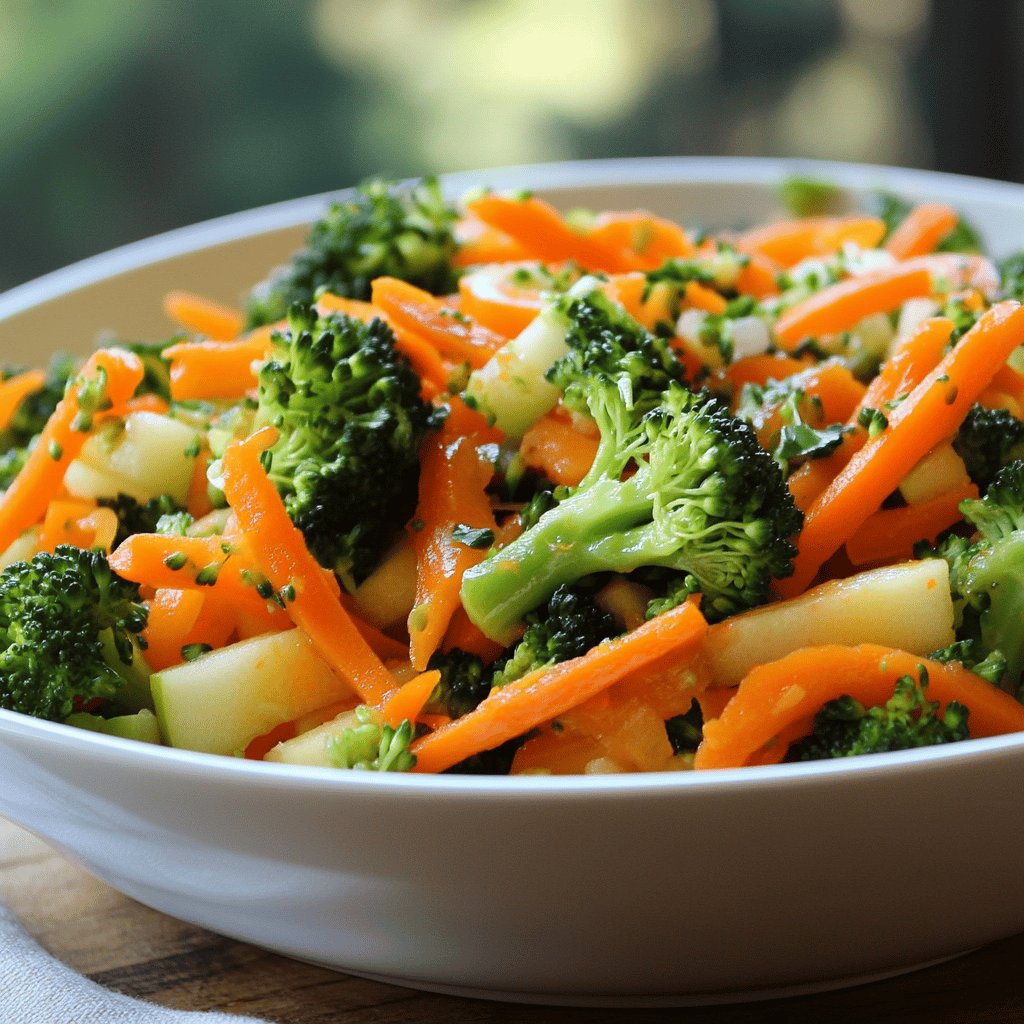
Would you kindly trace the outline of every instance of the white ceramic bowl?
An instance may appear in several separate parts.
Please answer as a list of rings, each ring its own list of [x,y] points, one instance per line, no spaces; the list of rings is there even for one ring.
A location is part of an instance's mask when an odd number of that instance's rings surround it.
[[[1017,854],[1023,847],[1024,734],[847,761],[686,774],[553,778],[379,776],[249,762],[134,744],[0,711],[0,811],[55,844],[119,890],[172,915],[298,958],[417,987],[520,1000],[619,1005],[683,1004],[805,991],[883,976],[944,958],[1024,929],[1024,894]],[[184,286],[231,301],[294,248],[325,196],[217,220],[131,246],[56,273],[0,297],[0,350],[5,358],[43,359],[49,350],[80,341],[83,350],[102,329],[151,338],[169,333],[158,307],[164,290]],[[448,179],[453,192],[472,184],[532,188],[564,205],[636,206],[712,227],[752,221],[775,213],[775,184],[794,170],[824,176],[854,190],[886,185],[912,197],[948,200],[968,214],[997,254],[1024,241],[1024,188],[936,174],[851,166],[694,159],[608,162],[490,171]]]

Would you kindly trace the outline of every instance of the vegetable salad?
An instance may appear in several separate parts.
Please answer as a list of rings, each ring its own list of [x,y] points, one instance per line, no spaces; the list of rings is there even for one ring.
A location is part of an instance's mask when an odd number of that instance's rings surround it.
[[[350,770],[554,774],[708,769],[862,755],[1024,730],[1024,359],[1024,255],[993,262],[954,208],[878,194],[864,210],[832,209],[844,197],[823,182],[787,181],[779,192],[791,211],[768,223],[709,235],[644,211],[560,211],[535,195],[479,191],[451,205],[432,179],[405,185],[374,179],[325,211],[299,251],[235,308],[186,292],[168,294],[164,310],[180,330],[166,342],[110,342],[82,363],[60,354],[44,369],[7,367],[0,382],[0,707],[96,731],[210,753]]]

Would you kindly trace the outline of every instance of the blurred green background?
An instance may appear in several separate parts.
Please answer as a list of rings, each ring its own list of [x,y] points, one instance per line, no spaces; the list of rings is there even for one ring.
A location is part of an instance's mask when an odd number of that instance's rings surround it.
[[[1018,55],[1024,42],[1024,4],[1017,0],[433,0],[177,0],[4,0],[0,5],[0,225],[0,289],[77,259],[162,230],[276,200],[342,187],[378,171],[399,175],[582,157],[701,154],[788,155],[930,167],[1018,180],[1024,177],[1024,92]]]

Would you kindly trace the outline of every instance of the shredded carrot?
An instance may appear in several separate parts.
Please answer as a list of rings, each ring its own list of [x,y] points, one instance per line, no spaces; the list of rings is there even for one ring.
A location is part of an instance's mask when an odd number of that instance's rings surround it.
[[[610,246],[588,236],[585,232],[575,230],[553,206],[534,196],[505,196],[494,193],[488,193],[466,204],[468,211],[480,220],[517,241],[526,251],[527,257],[549,262],[560,262],[572,260],[589,269],[616,273],[639,269],[636,259],[614,245]]]
[[[825,256],[837,251],[848,241],[862,248],[872,248],[880,242],[885,233],[885,224],[878,218],[851,216],[847,217],[814,217],[791,221],[780,221],[755,228],[740,235],[736,241],[737,248],[742,252],[766,257],[782,267],[790,267],[807,258]]]
[[[442,771],[479,752],[493,748],[567,711],[634,672],[640,672],[674,650],[682,661],[693,656],[706,630],[706,622],[694,604],[684,603],[645,623],[627,636],[600,644],[584,655],[529,674],[494,691],[474,710],[416,741],[412,748],[417,757],[416,772]]]
[[[329,665],[358,692],[363,701],[377,704],[393,686],[392,678],[378,656],[370,648],[340,603],[338,585],[333,574],[319,566],[306,547],[302,534],[293,526],[281,498],[260,463],[261,453],[276,442],[276,430],[264,427],[245,440],[229,445],[223,458],[224,492],[257,564],[277,593],[282,595],[288,616],[308,635]]]
[[[1024,309],[1017,302],[1007,301],[992,307],[905,399],[890,412],[887,427],[874,438],[869,438],[807,512],[792,576],[777,583],[777,591],[784,597],[795,596],[808,586],[826,559],[837,551],[898,485],[903,478],[937,443],[953,435],[977,398],[1013,350],[1024,341]]]
[[[386,723],[394,727],[399,726],[404,719],[414,724],[418,721],[427,702],[440,680],[440,671],[433,670],[420,673],[387,696],[380,707]]]
[[[934,543],[938,535],[962,519],[959,509],[960,501],[978,497],[978,489],[971,483],[956,489],[919,503],[893,509],[882,509],[870,515],[846,542],[846,552],[852,564],[857,566],[912,558],[916,542],[924,540]]]
[[[165,349],[164,356],[170,363],[170,385],[172,397],[177,401],[223,398],[240,398],[257,385],[257,374],[253,367],[266,360],[271,352],[271,334],[279,327],[275,325],[261,328],[236,341],[194,341],[178,343]]]
[[[922,203],[915,207],[893,232],[884,246],[888,252],[899,261],[933,252],[945,236],[957,226],[959,219],[957,212],[950,206],[940,203]]]
[[[686,232],[676,224],[643,211],[625,212],[603,212],[598,215],[586,235],[589,241],[611,251],[621,253],[624,261],[633,262],[637,270],[654,270],[670,259],[688,259],[696,255],[696,249]]]
[[[696,281],[688,281],[685,286],[683,299],[686,305],[691,308],[702,310],[712,315],[724,313],[728,306],[728,302],[716,291]]]
[[[164,309],[168,316],[191,332],[216,340],[225,341],[236,337],[242,332],[245,316],[238,310],[188,291],[171,291],[164,297]]]
[[[23,468],[0,499],[0,551],[5,550],[20,534],[43,518],[50,501],[59,494],[68,464],[79,454],[89,435],[92,413],[80,405],[80,398],[85,390],[105,377],[105,397],[110,404],[103,412],[109,415],[118,414],[132,396],[143,377],[143,367],[140,359],[126,349],[100,349],[92,355],[69,387],[42,431],[38,442],[28,456]]]
[[[507,342],[506,338],[472,322],[455,308],[452,301],[436,297],[425,291],[395,278],[381,277],[372,283],[372,300],[394,326],[412,332],[431,344],[444,356],[468,362],[471,367],[478,368],[488,361],[493,354]]]
[[[46,378],[45,372],[37,369],[25,371],[0,382],[0,430],[6,430],[21,404],[28,396],[38,391],[44,386]]]
[[[705,722],[702,742],[695,758],[695,768],[741,767],[780,736],[792,723],[806,723],[805,736],[815,713],[827,702],[848,694],[867,707],[884,705],[891,697],[897,680],[908,675],[916,679],[921,666],[928,672],[927,699],[938,701],[943,709],[953,699],[968,707],[970,736],[982,737],[1024,730],[1024,704],[957,663],[940,663],[895,649],[867,644],[853,647],[834,645],[802,648],[778,660],[752,668],[718,718]]]
[[[577,486],[592,466],[597,451],[599,438],[596,431],[588,431],[577,426],[563,411],[557,407],[533,423],[523,437],[520,449],[520,457],[524,465],[539,471],[554,484],[565,486]]]
[[[477,323],[505,337],[515,337],[537,316],[544,304],[543,291],[535,287],[523,287],[515,282],[515,273],[530,270],[538,266],[534,263],[519,262],[482,267],[463,275],[458,282],[463,311]]]
[[[520,261],[529,258],[529,254],[525,247],[505,233],[486,224],[470,213],[456,221],[455,234],[458,245],[453,261],[456,267],[470,267],[476,265]]]
[[[494,472],[493,463],[479,453],[477,435],[463,433],[458,416],[450,416],[440,431],[425,441],[421,455],[418,503],[410,535],[417,558],[415,603],[409,616],[410,658],[415,668],[423,670],[432,654],[438,649],[455,611],[460,605],[459,592],[464,571],[483,560],[492,542],[496,524],[490,500],[486,491]],[[488,531],[490,536],[474,546],[459,538],[456,532],[461,528]]]
[[[205,595],[202,591],[159,588],[148,603],[149,612],[147,625],[142,635],[147,644],[145,656],[147,663],[153,670],[158,671],[182,661],[181,649],[196,623],[203,606]]]
[[[893,311],[910,298],[930,296],[934,289],[932,274],[926,267],[909,267],[903,263],[846,279],[825,288],[787,310],[778,319],[774,331],[777,342],[785,350],[790,351],[806,338],[816,338],[849,330],[866,317],[875,313]]]

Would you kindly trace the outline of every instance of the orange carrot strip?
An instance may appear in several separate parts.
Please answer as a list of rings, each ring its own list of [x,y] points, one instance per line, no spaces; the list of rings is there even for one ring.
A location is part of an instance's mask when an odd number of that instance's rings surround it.
[[[635,257],[631,259],[626,253],[607,246],[583,233],[573,229],[553,206],[534,196],[522,198],[489,193],[466,204],[468,211],[481,220],[516,240],[527,250],[528,257],[550,262],[573,260],[589,269],[617,273],[639,268]]]
[[[503,646],[487,637],[469,618],[460,604],[453,615],[441,647],[446,653],[456,648],[477,655],[486,664],[492,664],[504,650]]]
[[[477,323],[506,337],[515,337],[534,319],[544,305],[542,290],[534,287],[523,287],[516,284],[514,276],[518,271],[537,267],[536,263],[518,262],[481,267],[461,276],[459,286],[463,312]]]
[[[987,298],[994,297],[1000,286],[1000,275],[992,261],[980,254],[950,253],[933,253],[905,260],[899,265],[907,270],[926,269],[932,276],[935,285],[934,292],[954,293],[961,289],[975,289]]]
[[[235,569],[235,577],[244,566],[236,556],[234,544],[222,536],[192,537],[141,533],[128,536],[110,556],[111,567],[120,575],[134,582],[160,588],[187,589],[208,587],[217,584],[222,586],[232,577],[231,569]],[[205,583],[201,572],[207,570]]]
[[[32,369],[18,374],[0,382],[0,431],[7,428],[24,399],[44,386],[46,377],[45,372],[37,369]]]
[[[52,552],[58,544],[69,544],[82,548],[100,548],[109,552],[118,528],[117,515],[111,508],[99,507],[92,501],[73,499],[56,499],[50,503],[44,518],[39,540],[39,549]]]
[[[380,708],[386,722],[393,727],[398,727],[404,719],[415,724],[439,681],[441,675],[440,671],[432,670],[421,673],[407,682],[387,696]]]
[[[788,221],[779,221],[755,228],[740,235],[736,241],[736,247],[742,252],[766,257],[782,267],[790,267],[804,259],[833,253],[849,241],[863,248],[874,248],[885,234],[885,225],[880,219],[860,216],[843,217],[814,217]]]
[[[142,637],[148,642],[145,655],[147,662],[152,669],[159,670],[182,662],[181,649],[189,632],[193,629],[201,611],[205,597],[201,591],[159,588],[148,603],[149,609],[148,621]]]
[[[849,278],[825,288],[787,310],[779,317],[774,330],[775,338],[782,349],[791,350],[807,337],[819,337],[848,330],[869,315],[880,312],[892,312],[910,298],[929,296],[934,291],[932,275],[926,267],[912,267],[899,264]]]
[[[442,355],[467,362],[474,368],[481,367],[508,339],[467,320],[465,316],[457,313],[450,302],[434,296],[412,285],[394,278],[382,277],[372,283],[372,301],[397,328],[409,330],[432,344]]]
[[[477,217],[470,214],[459,219],[455,226],[455,234],[458,244],[458,248],[453,259],[454,266],[461,267],[518,261],[529,259],[529,254],[523,245],[503,232],[486,224]]]
[[[348,596],[343,591],[339,596],[342,605],[360,634],[374,652],[383,661],[398,661],[408,659],[408,648],[406,644],[389,636],[360,617],[353,609],[352,602]]]
[[[912,558],[915,544],[924,539],[933,544],[938,535],[961,519],[959,508],[961,500],[978,497],[977,487],[971,483],[914,505],[892,509],[882,509],[872,514],[845,543],[846,553],[851,563],[856,566]]]
[[[276,591],[288,595],[285,604],[289,617],[308,634],[329,665],[356,690],[364,701],[377,704],[393,686],[392,677],[357,629],[339,601],[339,587],[332,573],[322,568],[310,554],[301,533],[293,525],[278,492],[261,465],[260,454],[277,440],[274,428],[263,428],[243,441],[228,445],[223,462],[225,497],[238,519],[239,528],[249,544],[249,552]]]
[[[958,225],[959,219],[957,211],[948,205],[940,203],[922,203],[915,207],[893,232],[885,246],[886,250],[899,261],[933,252],[941,240]]]
[[[757,355],[741,358],[725,369],[722,375],[734,388],[734,398],[738,399],[744,385],[751,382],[762,386],[772,379],[780,381],[808,369],[809,363],[807,359],[798,360],[781,353],[766,355]]]
[[[432,655],[439,647],[455,611],[460,605],[459,591],[465,571],[483,560],[487,548],[474,548],[456,540],[452,532],[460,525],[494,531],[497,525],[486,489],[493,475],[493,465],[479,454],[476,436],[462,433],[457,420],[449,417],[440,431],[425,441],[421,456],[419,494],[415,520],[423,524],[422,528],[410,531],[417,558],[415,603],[409,616],[410,656],[413,666],[422,671]]]
[[[821,459],[807,461],[792,474],[787,483],[798,507],[805,513],[867,440],[866,431],[857,424],[857,416],[863,407],[884,410],[887,404],[909,394],[941,360],[953,325],[943,318],[934,318],[921,323],[916,331],[900,342],[870,384],[847,422],[853,430],[845,435],[839,447],[831,454]]]
[[[728,308],[728,302],[716,291],[696,281],[688,281],[685,286],[683,299],[689,307],[705,311],[711,314],[721,314]]]
[[[692,656],[707,630],[706,622],[694,604],[684,603],[645,623],[626,636],[600,644],[583,656],[535,671],[493,692],[474,710],[415,742],[412,748],[417,757],[416,772],[440,772],[476,753],[492,748],[562,714],[632,673],[641,671],[674,650],[682,660]]]
[[[171,291],[164,298],[164,310],[169,317],[190,331],[207,337],[214,340],[231,340],[241,333],[244,323],[244,316],[239,310],[187,291]]]
[[[621,252],[624,261],[633,262],[637,270],[654,270],[667,260],[677,258],[688,259],[696,255],[696,249],[686,232],[677,224],[644,211],[613,212],[599,213],[586,237],[591,241],[611,251]]]
[[[1013,350],[1024,341],[1024,307],[1009,300],[992,307],[889,416],[888,426],[863,446],[808,510],[800,537],[793,576],[778,582],[778,592],[788,598],[805,589],[827,558],[837,551],[931,448],[954,433],[977,398]]]
[[[252,365],[267,360],[271,350],[271,334],[278,327],[267,325],[236,341],[196,341],[179,343],[166,349],[164,355],[170,362],[170,385],[172,396],[177,401],[217,398],[240,398],[257,385],[257,376]]]
[[[78,381],[92,381],[102,374],[106,376],[106,394],[110,404],[107,414],[118,414],[132,396],[143,376],[143,365],[138,357],[125,349],[101,349],[94,353],[71,384],[42,431],[38,442],[28,457],[23,468],[0,499],[0,550],[4,550],[23,532],[42,518],[51,499],[59,493],[68,465],[80,452],[89,434],[88,430],[76,429],[76,421],[81,411],[79,400],[83,385]]]
[[[968,707],[970,736],[982,737],[1024,730],[1024,708],[1013,697],[956,663],[939,663],[899,650],[867,644],[853,647],[834,645],[802,648],[774,662],[757,666],[743,679],[736,694],[718,718],[704,723],[704,738],[696,754],[695,768],[741,767],[792,723],[810,720],[824,704],[848,694],[867,707],[884,705],[892,696],[897,679],[907,675],[917,678],[920,666],[928,672],[927,699],[938,701],[942,709],[953,699]]]
[[[599,438],[595,433],[588,433],[578,429],[570,419],[556,409],[537,420],[527,431],[523,438],[520,449],[520,456],[525,466],[539,470],[553,483],[565,486],[574,486],[578,485],[592,465],[597,451]]]
[[[748,294],[760,299],[778,294],[779,290],[778,279],[780,268],[772,260],[760,253],[750,253],[748,263],[741,268],[735,283],[735,288],[739,294]]]

